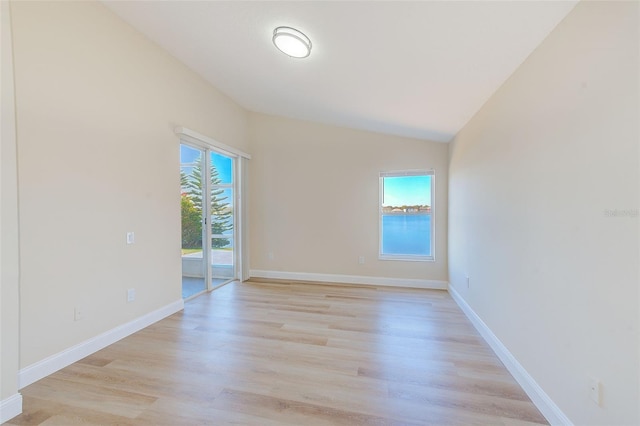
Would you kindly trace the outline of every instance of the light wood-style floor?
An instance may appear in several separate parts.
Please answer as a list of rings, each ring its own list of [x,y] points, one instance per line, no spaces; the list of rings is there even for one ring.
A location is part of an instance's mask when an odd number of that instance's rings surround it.
[[[184,310],[23,389],[24,413],[7,423],[13,425],[237,425],[513,425],[547,424],[542,416],[445,291],[272,282],[233,283],[187,302]]]

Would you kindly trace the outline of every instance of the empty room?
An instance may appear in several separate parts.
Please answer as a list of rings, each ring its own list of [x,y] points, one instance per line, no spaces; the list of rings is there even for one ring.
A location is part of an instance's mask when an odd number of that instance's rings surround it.
[[[640,425],[640,5],[639,1],[36,1],[0,0],[1,83],[0,423],[10,425],[536,425]]]

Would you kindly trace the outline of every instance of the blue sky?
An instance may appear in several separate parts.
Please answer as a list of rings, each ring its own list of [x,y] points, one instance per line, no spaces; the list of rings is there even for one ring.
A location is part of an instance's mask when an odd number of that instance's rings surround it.
[[[218,171],[222,183],[232,183],[232,165],[233,161],[231,158],[212,152],[211,153],[211,161]],[[198,149],[193,148],[186,145],[180,145],[180,154],[181,164],[189,163],[193,163],[197,160],[201,153]],[[189,174],[191,170],[189,167],[183,167],[182,170]]]
[[[432,176],[429,175],[425,176],[412,176],[390,177],[384,177],[383,200],[383,206],[421,205],[431,205],[431,180]]]

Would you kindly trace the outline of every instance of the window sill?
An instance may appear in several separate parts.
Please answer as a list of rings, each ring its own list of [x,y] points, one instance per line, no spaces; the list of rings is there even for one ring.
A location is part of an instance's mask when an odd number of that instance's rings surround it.
[[[434,256],[429,256],[407,255],[384,255],[380,254],[378,258],[380,260],[402,261],[421,262],[435,262]]]

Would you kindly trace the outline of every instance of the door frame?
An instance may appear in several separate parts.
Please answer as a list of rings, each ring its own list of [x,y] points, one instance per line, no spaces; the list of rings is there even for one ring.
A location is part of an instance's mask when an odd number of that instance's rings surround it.
[[[179,137],[179,145],[183,144],[203,151],[206,158],[204,166],[204,181],[208,187],[210,183],[210,153],[214,152],[229,157],[233,160],[233,170],[232,174],[233,184],[233,221],[234,225],[233,240],[233,272],[234,278],[224,283],[236,280],[242,281],[249,278],[245,271],[245,261],[247,252],[245,246],[247,234],[247,225],[245,221],[246,216],[244,212],[247,186],[245,169],[247,165],[245,161],[251,158],[249,154],[191,130],[181,127],[176,127],[175,132]],[[207,225],[202,229],[206,229],[203,238],[203,257],[207,263],[205,269],[206,290],[211,291],[221,285],[213,286],[212,281],[211,249],[210,202],[210,190],[203,189],[203,204],[207,203],[205,209],[203,205],[203,214],[207,219]],[[206,238],[207,248],[205,249],[204,238]]]

